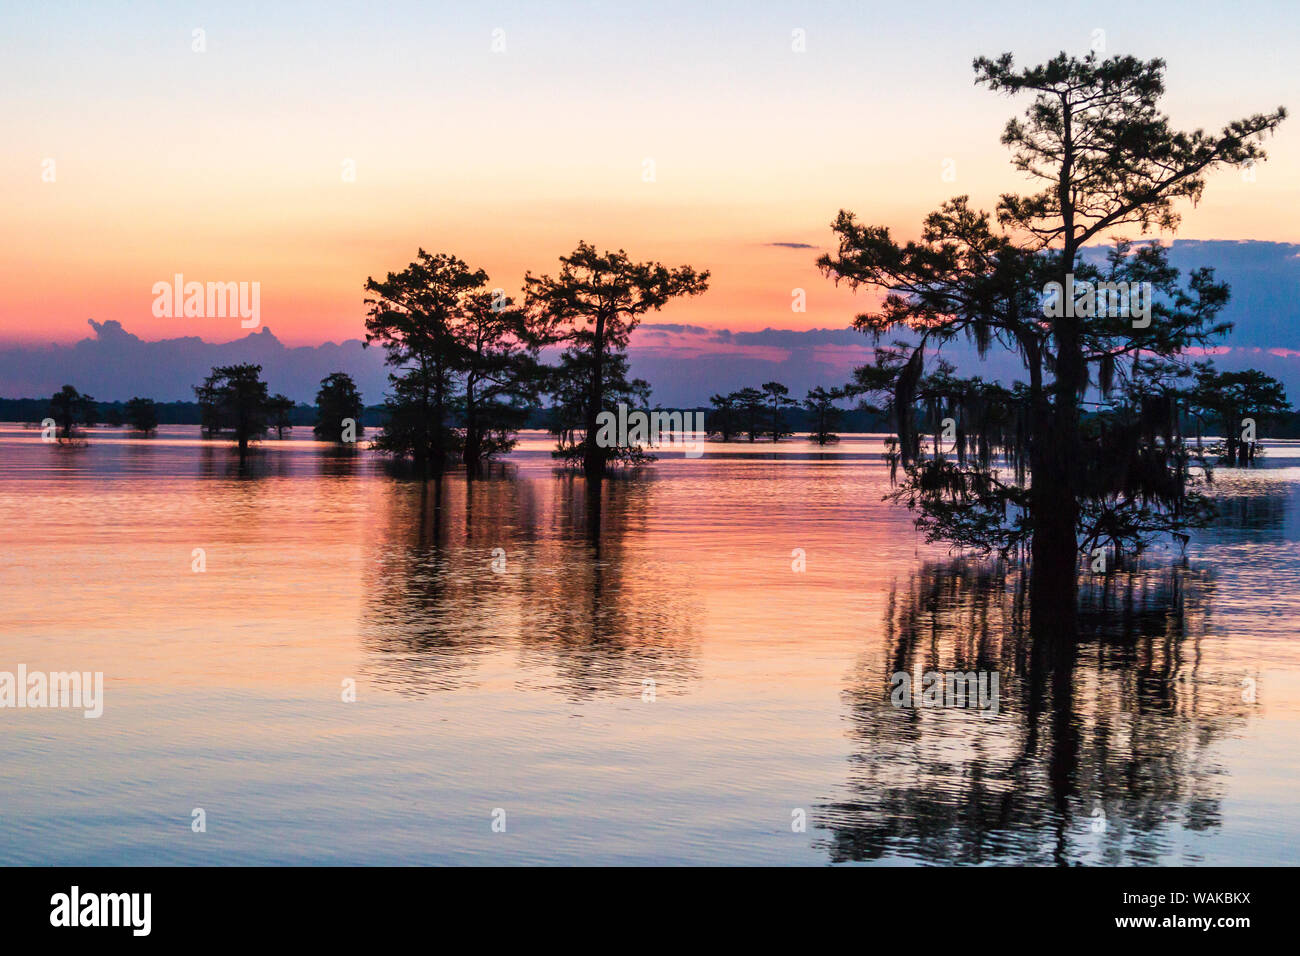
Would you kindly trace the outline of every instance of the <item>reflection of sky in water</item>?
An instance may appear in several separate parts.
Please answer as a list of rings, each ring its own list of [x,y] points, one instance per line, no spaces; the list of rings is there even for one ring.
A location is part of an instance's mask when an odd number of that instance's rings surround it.
[[[554,475],[545,438],[532,437],[488,480],[447,479],[440,492],[391,478],[370,455],[344,456],[307,440],[263,443],[251,476],[241,477],[228,449],[196,442],[194,429],[170,426],[150,442],[99,430],[89,448],[53,448],[17,426],[0,426],[0,580],[7,605],[0,668],[104,670],[107,709],[97,722],[66,711],[0,711],[0,862],[824,862],[834,860],[1294,863],[1295,722],[1300,710],[1300,657],[1295,644],[1298,445],[1276,446],[1252,473],[1216,472],[1225,517],[1192,541],[1187,570],[1153,569],[1096,598],[1075,653],[1043,652],[1017,618],[1017,576],[953,561],[915,536],[905,512],[880,500],[887,482],[878,439],[848,439],[825,453],[797,440],[775,447],[737,443],[694,462],[669,455],[643,476],[607,481],[596,515],[581,479]],[[1001,677],[1000,715],[890,707],[888,674],[916,667],[996,668]],[[190,833],[191,808],[207,810],[208,833]],[[340,682],[356,678],[358,703],[340,702]],[[490,831],[493,808],[507,810],[507,833]],[[791,832],[793,809],[807,810],[808,832]],[[191,573],[192,549],[205,549],[207,572]],[[1242,701],[1242,679],[1258,681],[1258,701]],[[807,572],[791,571],[793,549],[805,550]],[[505,570],[493,571],[493,548],[505,549]],[[1108,826],[1093,832],[1098,806]]]

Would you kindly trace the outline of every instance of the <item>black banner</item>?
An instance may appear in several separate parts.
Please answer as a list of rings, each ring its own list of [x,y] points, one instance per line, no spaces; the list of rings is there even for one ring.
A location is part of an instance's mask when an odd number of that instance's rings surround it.
[[[455,926],[475,935],[532,930],[538,938],[607,930],[650,941],[703,920],[742,938],[769,933],[783,924],[812,941],[829,935],[875,939],[879,932],[932,934],[946,946],[1005,937],[1007,931],[1073,941],[1099,938],[1180,944],[1194,936],[1229,944],[1266,938],[1285,930],[1284,903],[1293,874],[1281,869],[959,869],[843,868],[764,870],[594,870],[322,868],[304,869],[52,869],[1,870],[3,913],[8,938],[76,936],[77,940],[166,941],[341,941]]]

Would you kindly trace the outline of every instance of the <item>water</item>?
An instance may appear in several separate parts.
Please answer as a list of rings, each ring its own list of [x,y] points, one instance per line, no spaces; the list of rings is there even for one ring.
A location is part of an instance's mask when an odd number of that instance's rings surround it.
[[[1023,585],[1013,569],[955,560],[916,537],[906,511],[881,499],[889,484],[878,438],[854,435],[824,453],[805,443],[714,446],[698,461],[668,456],[638,476],[608,481],[596,502],[580,477],[556,475],[545,436],[532,434],[485,480],[455,475],[429,488],[395,477],[369,452],[348,455],[300,437],[262,443],[250,474],[241,474],[229,445],[201,442],[194,427],[168,426],[148,441],[99,428],[84,448],[42,444],[37,431],[0,425],[0,669],[104,671],[104,715],[95,721],[76,710],[0,709],[0,862],[77,864],[462,863],[950,863],[1296,864],[1300,824],[1294,815],[1300,702],[1300,648],[1292,632],[1298,604],[1300,447],[1274,443],[1260,469],[1216,475],[1225,518],[1178,555],[1155,555],[1141,571],[1087,592],[1079,642],[1067,650],[1030,638],[1018,607]],[[893,707],[890,675],[934,669],[997,672],[998,710]],[[192,832],[195,809],[204,810],[207,832]]]

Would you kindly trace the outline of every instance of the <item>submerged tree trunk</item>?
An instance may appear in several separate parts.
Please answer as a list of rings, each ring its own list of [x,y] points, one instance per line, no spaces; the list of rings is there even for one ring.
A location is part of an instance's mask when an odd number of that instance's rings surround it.
[[[1035,405],[1029,461],[1031,477],[1030,502],[1034,531],[1031,546],[1030,602],[1031,612],[1039,621],[1050,620],[1053,613],[1073,612],[1077,577],[1077,543],[1076,539],[1077,503],[1064,470],[1065,457],[1061,433],[1057,424],[1057,411],[1041,398]]]
[[[605,318],[602,314],[597,317],[594,332],[594,340],[591,378],[586,413],[584,444],[584,471],[589,479],[601,480],[605,470],[605,451],[597,446],[596,439],[598,428],[597,421],[603,399],[603,365]]]
[[[1053,607],[1059,612],[1073,611],[1077,594],[1078,556],[1077,528],[1079,513],[1077,478],[1078,457],[1072,445],[1077,439],[1078,401],[1068,402],[1059,397],[1054,414],[1042,416],[1046,429],[1039,432],[1035,443],[1042,448],[1034,457],[1039,459],[1032,464],[1031,502],[1034,532],[1031,548],[1031,603],[1037,613]],[[1068,422],[1072,411],[1076,423],[1072,429]]]
[[[1080,320],[1073,315],[1055,318],[1057,351],[1052,403],[1039,402],[1033,437],[1031,503],[1034,534],[1031,547],[1031,612],[1042,616],[1053,612],[1074,614],[1077,597],[1078,551],[1077,529],[1079,510],[1081,455],[1080,400],[1086,386],[1087,372],[1080,339]],[[1060,288],[1071,288],[1075,251],[1069,238],[1061,258]],[[1067,235],[1073,235],[1073,216],[1062,194]],[[1063,164],[1063,184],[1070,165]],[[1067,127],[1066,140],[1067,150],[1071,139]]]
[[[1075,524],[1077,507],[1066,488],[1062,494],[1062,486],[1054,482],[1050,486],[1035,475],[1033,492],[1035,528],[1031,552],[1031,579],[1030,584],[1032,612],[1038,615],[1073,613],[1077,595],[1078,556]]]
[[[462,460],[466,467],[471,470],[476,469],[480,465],[481,451],[481,439],[479,431],[477,411],[474,390],[474,383],[471,378],[466,384],[465,405],[466,412],[465,429],[465,443],[463,451]]]
[[[441,387],[436,387],[434,395],[434,407],[431,449],[432,467],[434,475],[441,475],[445,469],[447,453],[444,437],[445,432],[444,421],[445,416],[443,395]]]

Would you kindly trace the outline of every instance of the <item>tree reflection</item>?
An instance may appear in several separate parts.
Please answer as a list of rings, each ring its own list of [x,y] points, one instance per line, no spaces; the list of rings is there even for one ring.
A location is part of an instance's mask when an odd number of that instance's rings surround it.
[[[1225,781],[1213,746],[1243,725],[1252,705],[1243,700],[1241,674],[1213,666],[1204,655],[1212,580],[1185,566],[1092,577],[1081,583],[1079,612],[1031,622],[1025,574],[1010,567],[957,561],[925,566],[903,585],[892,588],[885,623],[885,653],[864,656],[844,693],[856,746],[845,799],[820,807],[815,821],[829,834],[822,842],[834,862],[901,857],[943,863],[1151,864],[1177,854],[1193,861],[1178,833],[1217,826]],[[970,709],[894,707],[889,696],[891,674],[931,671],[996,671],[999,676],[999,713],[991,717]]]
[[[387,516],[371,560],[361,627],[372,679],[403,693],[416,695],[470,685],[505,671],[487,667],[494,655],[509,655],[509,663],[523,671],[521,686],[558,692],[576,700],[602,695],[639,696],[652,680],[655,694],[672,693],[695,674],[697,645],[694,591],[670,563],[630,552],[644,541],[648,515],[653,514],[652,481],[616,480],[590,484],[580,475],[522,481],[502,471],[480,480],[451,475],[429,483],[395,484],[386,498]]]

